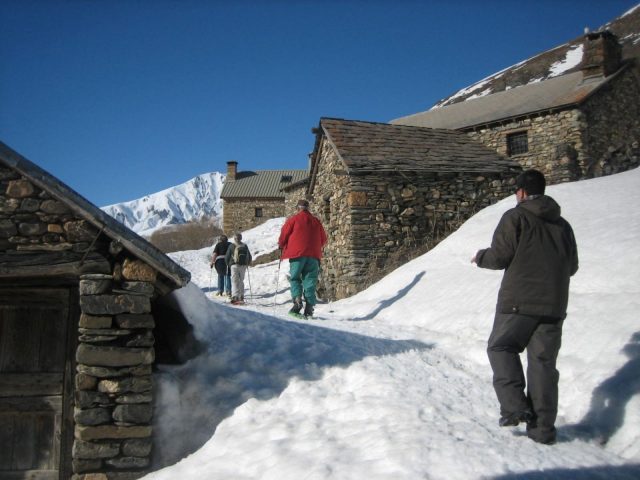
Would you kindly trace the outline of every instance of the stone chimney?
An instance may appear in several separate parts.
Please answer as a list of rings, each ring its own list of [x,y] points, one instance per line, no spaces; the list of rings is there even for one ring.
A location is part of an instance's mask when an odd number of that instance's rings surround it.
[[[584,46],[583,59],[581,69],[584,73],[584,77],[607,76],[615,72],[620,68],[622,61],[621,47],[615,35],[609,31],[601,31],[597,32],[587,33],[584,37]]]
[[[227,172],[226,181],[234,181],[236,180],[237,172],[237,168],[238,162],[236,161],[228,161],[227,164]]]

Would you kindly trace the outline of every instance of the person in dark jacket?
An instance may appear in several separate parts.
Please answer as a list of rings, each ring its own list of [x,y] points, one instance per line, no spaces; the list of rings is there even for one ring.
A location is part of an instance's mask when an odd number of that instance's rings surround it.
[[[322,248],[327,241],[327,237],[321,222],[309,212],[309,201],[302,199],[297,204],[298,213],[288,218],[281,230],[278,242],[279,246],[282,251],[281,259],[289,259],[290,267],[290,282],[293,305],[289,313],[299,315],[303,305],[302,300],[303,294],[305,299],[304,316],[308,318],[312,316],[316,302],[316,288],[319,272],[320,260],[322,256]]]
[[[546,183],[543,174],[536,170],[527,170],[518,177],[516,183],[517,206],[507,211],[502,217],[494,233],[490,248],[478,251],[472,260],[478,267],[505,271],[499,291],[493,328],[489,339],[487,352],[493,372],[493,384],[501,409],[500,426],[515,426],[526,421],[528,437],[539,443],[554,444],[556,439],[555,421],[557,414],[559,373],[556,368],[556,360],[561,344],[562,325],[566,315],[570,277],[578,271],[578,254],[573,230],[567,221],[561,217],[561,208],[551,197],[544,195]],[[519,355],[526,349],[528,363],[526,381],[527,392],[525,396],[525,377]]]
[[[226,235],[222,235],[214,248],[210,265],[212,269],[214,265],[218,276],[218,290],[217,295],[220,296],[226,295],[231,296],[231,271],[225,260],[225,256],[230,244]]]

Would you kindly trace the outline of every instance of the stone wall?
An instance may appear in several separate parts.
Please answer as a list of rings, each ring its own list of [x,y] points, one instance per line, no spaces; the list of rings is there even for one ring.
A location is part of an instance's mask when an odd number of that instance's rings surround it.
[[[636,149],[640,136],[640,75],[636,66],[623,71],[619,77],[612,79],[582,105],[573,109],[510,120],[504,123],[467,131],[469,135],[503,155],[507,156],[507,134],[523,131],[528,131],[529,149],[528,153],[510,156],[524,168],[536,168],[544,173],[549,184],[553,184],[615,173],[633,168],[638,165]]]
[[[11,169],[0,167],[0,252],[35,252],[40,251],[63,252],[85,252],[98,235],[98,230],[86,221],[75,217],[65,204],[56,200]],[[95,243],[92,249],[96,250],[100,245]]]
[[[360,291],[383,274],[390,258],[399,251],[427,251],[456,229],[477,211],[513,193],[516,172],[488,175],[419,173],[415,172],[372,174],[357,176],[348,176],[342,163],[326,140],[321,146],[321,157],[313,193],[312,211],[322,220],[329,237],[323,262],[326,287],[333,298],[344,298]],[[380,273],[371,278],[372,266]]]
[[[224,231],[229,238],[236,232],[241,232],[255,227],[270,219],[285,216],[285,206],[284,199],[224,199],[223,223]],[[255,217],[255,208],[262,208],[262,217]]]
[[[75,439],[73,447],[73,463],[74,479],[131,479],[141,477],[149,465],[152,448],[152,434],[153,398],[152,365],[154,361],[154,319],[150,313],[156,272],[141,261],[127,259],[121,264],[117,264],[114,275],[91,274],[82,276],[80,282],[80,300],[79,343],[76,356],[75,401],[74,417],[75,423]]]
[[[524,118],[514,119],[502,124],[486,127],[466,132],[473,138],[493,149],[502,155],[507,156],[507,135],[513,133],[524,131],[528,131],[528,153],[513,155],[510,158],[517,162],[525,169],[535,168],[544,173],[549,184],[559,183],[576,180],[582,177],[582,167],[585,163],[587,156],[584,143],[583,133],[586,128],[586,120],[582,112],[576,109],[572,109],[554,113]]]
[[[296,213],[297,213],[297,202],[301,199],[307,199],[306,193],[307,183],[297,188],[293,189],[287,190],[285,196],[285,209],[284,207],[285,216],[288,217]]]
[[[629,68],[618,77],[614,79],[582,106],[588,127],[585,136],[588,154],[583,168],[586,177],[607,175],[630,169],[638,166],[638,143],[640,139],[640,75],[636,68]]]
[[[103,260],[85,264],[82,276],[79,271],[73,278],[65,278],[66,283],[78,283],[81,315],[77,337],[78,343],[75,360],[76,368],[74,388],[74,442],[72,448],[72,467],[75,480],[135,479],[143,476],[150,461],[152,442],[151,434],[152,402],[152,364],[154,360],[154,320],[151,314],[151,298],[155,292],[156,272],[144,263],[129,257],[119,244],[112,242],[87,221],[77,217],[68,207],[11,169],[0,166],[0,254],[8,254],[17,259],[22,255],[39,254],[45,268],[48,257],[66,254],[77,260],[89,252]]]

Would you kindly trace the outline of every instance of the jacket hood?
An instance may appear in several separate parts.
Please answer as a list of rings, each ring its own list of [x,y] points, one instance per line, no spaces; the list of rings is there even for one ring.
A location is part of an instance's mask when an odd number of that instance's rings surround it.
[[[546,195],[542,195],[534,199],[525,201],[519,204],[518,207],[525,209],[540,218],[547,221],[557,221],[561,215],[561,208],[557,202],[552,198]]]

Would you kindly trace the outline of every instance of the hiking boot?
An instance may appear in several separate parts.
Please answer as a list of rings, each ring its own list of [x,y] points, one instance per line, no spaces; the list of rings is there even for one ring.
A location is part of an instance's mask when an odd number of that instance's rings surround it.
[[[511,414],[502,416],[499,420],[499,427],[505,427],[518,426],[522,422],[529,424],[527,425],[534,423],[535,418],[532,412],[528,410],[518,412]]]
[[[304,317],[309,318],[311,318],[313,315],[314,310],[314,306],[308,303],[305,305],[304,314],[303,312]]]
[[[295,315],[299,314],[303,307],[301,298],[295,298],[293,302],[293,306],[292,307],[289,311],[290,314],[294,314]]]

